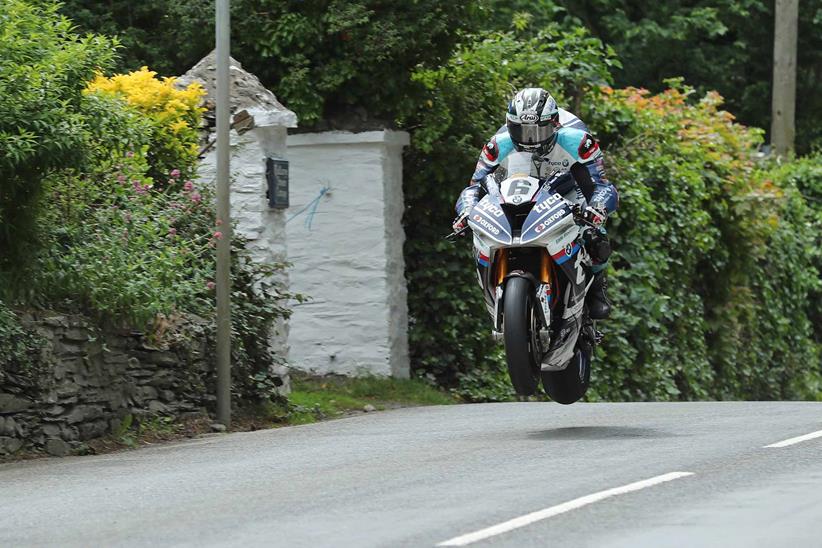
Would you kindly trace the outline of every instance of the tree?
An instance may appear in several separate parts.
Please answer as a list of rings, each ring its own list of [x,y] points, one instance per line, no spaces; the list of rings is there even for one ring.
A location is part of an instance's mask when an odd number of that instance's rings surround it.
[[[0,5],[0,267],[19,258],[17,252],[30,238],[28,228],[33,216],[41,179],[53,170],[77,164],[83,158],[88,135],[94,132],[94,123],[86,115],[95,108],[84,100],[82,91],[95,72],[111,65],[117,43],[109,38],[90,34],[83,37],[75,33],[69,20],[58,14],[56,4],[44,1],[4,0]]]
[[[568,28],[583,25],[605,43],[613,46],[623,66],[614,72],[616,85],[644,87],[656,91],[664,89],[666,78],[682,77],[702,94],[714,89],[726,98],[728,108],[743,123],[766,129],[770,128],[771,82],[773,63],[774,2],[763,0],[674,0],[663,2],[645,0],[539,0],[535,2],[491,0],[492,11],[499,14],[494,25],[509,27],[513,18],[536,29],[552,21],[558,21]],[[798,57],[797,102],[797,149],[801,154],[822,145],[822,129],[818,122],[822,115],[822,97],[818,92],[822,75],[822,34],[818,29],[822,16],[822,0],[804,0],[800,11]]]
[[[409,79],[410,72],[420,63],[436,64],[447,58],[463,29],[469,29],[477,22],[478,2],[469,0],[447,2],[420,0],[413,2],[396,2],[381,0],[233,0],[232,5],[232,55],[276,93],[299,117],[303,125],[311,125],[323,119],[336,120],[343,118],[354,126],[366,124],[375,116],[383,118],[381,124],[392,123],[395,113],[414,100]],[[118,36],[126,48],[118,70],[134,69],[147,65],[166,75],[180,75],[213,48],[213,9],[211,1],[148,0],[141,2],[114,0],[104,3],[93,0],[66,0],[63,11],[84,29]]]

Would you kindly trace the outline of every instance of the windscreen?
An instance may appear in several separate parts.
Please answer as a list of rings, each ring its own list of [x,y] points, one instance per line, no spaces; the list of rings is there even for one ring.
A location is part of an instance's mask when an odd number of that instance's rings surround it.
[[[529,152],[514,152],[505,158],[501,165],[506,169],[506,177],[512,177],[516,175],[521,176],[533,176],[538,177],[538,173],[533,161],[533,153]]]

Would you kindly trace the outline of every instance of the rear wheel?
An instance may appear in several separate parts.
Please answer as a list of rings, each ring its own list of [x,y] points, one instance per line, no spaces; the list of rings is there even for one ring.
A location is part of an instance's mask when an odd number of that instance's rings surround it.
[[[542,371],[541,376],[544,389],[551,399],[561,404],[571,404],[583,397],[589,387],[593,346],[580,335],[575,353],[564,370],[560,371]]]
[[[523,396],[530,396],[536,393],[539,381],[540,360],[539,339],[539,325],[534,307],[535,301],[532,284],[525,278],[513,277],[507,280],[503,301],[503,327],[507,365],[512,384],[517,394]]]

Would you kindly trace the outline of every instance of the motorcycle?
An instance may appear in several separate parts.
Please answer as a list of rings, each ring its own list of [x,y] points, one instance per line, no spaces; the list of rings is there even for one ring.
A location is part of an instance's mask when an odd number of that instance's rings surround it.
[[[557,403],[570,404],[580,399],[588,389],[594,349],[601,337],[587,311],[586,294],[593,280],[591,257],[583,243],[595,227],[585,218],[586,200],[569,172],[540,177],[540,159],[528,152],[513,152],[482,184],[486,194],[469,212],[467,229],[472,231],[478,278],[493,325],[494,337],[504,341],[507,366],[513,387],[519,396],[535,395],[541,381],[546,393]]]

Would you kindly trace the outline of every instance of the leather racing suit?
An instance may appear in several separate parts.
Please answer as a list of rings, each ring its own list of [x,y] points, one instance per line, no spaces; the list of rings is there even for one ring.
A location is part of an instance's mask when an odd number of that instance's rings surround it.
[[[601,210],[606,216],[617,210],[619,201],[617,188],[606,178],[602,153],[597,142],[587,131],[587,127],[578,117],[563,109],[559,109],[559,125],[551,141],[541,153],[540,177],[548,177],[554,173],[571,172],[590,207]],[[484,193],[479,183],[488,175],[496,170],[500,164],[515,148],[506,128],[502,127],[483,148],[470,183],[462,192],[456,203],[456,211],[458,216],[468,212],[477,203]]]

